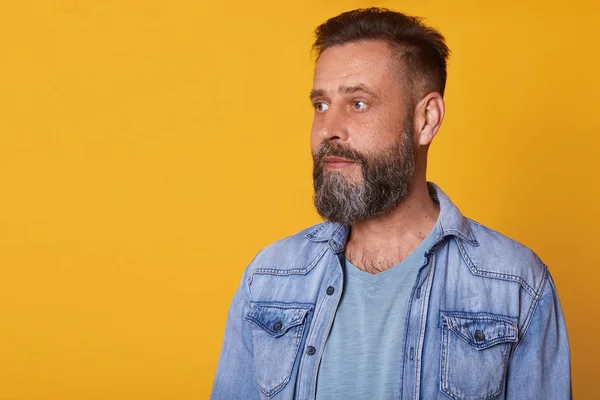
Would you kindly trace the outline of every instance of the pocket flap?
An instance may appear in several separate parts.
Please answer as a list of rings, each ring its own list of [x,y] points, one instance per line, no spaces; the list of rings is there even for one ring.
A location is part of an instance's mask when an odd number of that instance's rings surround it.
[[[517,318],[485,313],[466,313],[462,312],[456,313],[448,313],[442,312],[442,323],[446,325],[449,329],[460,337],[477,350],[482,350],[500,343],[513,342],[517,342],[518,338]]]
[[[302,324],[312,307],[311,305],[306,305],[279,303],[251,303],[250,309],[246,315],[245,319],[251,321],[260,327],[275,338],[283,335],[292,327]]]

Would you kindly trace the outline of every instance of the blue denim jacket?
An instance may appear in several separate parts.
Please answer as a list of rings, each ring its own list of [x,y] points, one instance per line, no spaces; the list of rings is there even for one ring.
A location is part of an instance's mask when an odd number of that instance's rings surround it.
[[[564,319],[553,281],[544,263],[528,248],[463,216],[439,188],[430,183],[431,196],[440,206],[440,216],[435,227],[436,243],[428,250],[413,289],[407,312],[404,351],[397,357],[404,357],[403,370],[399,372],[397,399],[519,399],[569,399],[571,395],[569,346]],[[259,253],[247,268],[230,307],[223,345],[211,396],[211,400],[311,400],[315,398],[316,382],[319,364],[343,288],[342,264],[349,227],[326,222],[270,245]]]

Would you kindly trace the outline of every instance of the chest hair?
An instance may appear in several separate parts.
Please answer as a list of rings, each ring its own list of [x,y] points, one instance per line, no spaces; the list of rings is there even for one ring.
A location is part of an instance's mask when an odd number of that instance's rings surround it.
[[[398,248],[386,248],[382,247],[372,250],[361,249],[354,245],[349,245],[345,251],[345,257],[354,265],[361,270],[373,274],[377,274],[393,267],[405,259],[417,246],[412,245],[402,249]]]

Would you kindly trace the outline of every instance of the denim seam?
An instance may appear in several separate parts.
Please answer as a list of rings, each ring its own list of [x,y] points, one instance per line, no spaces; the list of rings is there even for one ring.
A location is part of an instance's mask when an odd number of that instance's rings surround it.
[[[290,329],[303,323],[302,322],[313,307],[313,305],[303,305],[288,307],[275,306],[267,305],[260,305],[257,307],[262,307],[275,308],[281,310],[290,310],[297,311],[301,310],[305,312],[301,313],[291,321],[290,320],[287,327],[285,326],[281,328],[282,333],[278,335],[277,334],[273,334],[271,329],[261,321],[253,316],[249,316],[249,311],[244,318],[249,321],[253,322],[259,326],[273,337],[278,337],[282,336]]]
[[[290,367],[288,369],[284,374],[284,380],[273,388],[269,390],[263,388],[261,384],[257,382],[258,389],[269,398],[275,395],[286,386],[290,379],[293,367],[296,362],[292,362]],[[295,355],[293,359],[295,361],[298,356],[298,351],[305,326],[304,323],[300,323],[289,327],[288,330],[294,327],[298,326],[298,331],[295,335],[296,341],[295,349],[293,353]],[[244,318],[248,321],[254,322],[257,326],[264,330],[265,332],[274,337],[264,326],[264,324],[260,323],[254,319],[249,319],[248,317]],[[302,309],[306,311],[304,314],[304,320],[306,319],[306,315],[310,312],[310,308],[306,310],[306,307],[296,308],[298,309]],[[255,329],[252,329],[252,335],[254,340],[254,336]],[[285,307],[273,307],[282,309]],[[289,309],[294,309],[290,307]]]
[[[305,268],[283,269],[278,269],[270,267],[255,267],[252,271],[252,276],[251,281],[255,275],[276,275],[280,276],[295,275],[304,275],[311,271],[327,251],[329,247],[324,246],[322,250],[318,253],[314,260],[309,263]]]
[[[502,343],[515,343],[518,339],[518,330],[514,321],[505,319],[500,316],[501,318],[472,316],[458,317],[453,316],[451,312],[449,313],[442,311],[440,311],[441,316],[444,321],[443,325],[460,337],[469,345],[478,350],[484,350],[497,344]],[[495,337],[490,340],[486,340],[480,345],[474,343],[458,329],[445,318],[443,317],[469,319],[475,321],[486,321],[499,322],[510,326],[508,330],[511,333],[500,337]]]
[[[419,399],[420,395],[421,362],[422,350],[423,349],[426,324],[430,295],[435,267],[436,258],[433,254],[431,262],[431,266],[425,281],[425,292],[423,295],[423,302],[421,312],[421,319],[419,329],[419,333],[417,345],[417,352],[415,364],[415,377],[413,391],[413,399]]]
[[[479,245],[478,241],[465,235],[464,233],[458,230],[454,229],[448,229],[444,231],[444,235],[453,235],[470,244],[477,247]]]
[[[495,274],[502,279],[515,280],[519,282],[528,292],[534,299],[539,300],[544,290],[540,290],[533,288],[524,281],[521,277],[508,274],[501,274],[489,271],[479,271],[483,273]],[[466,218],[469,222],[479,226],[484,229],[488,231],[493,231],[492,229],[472,219]],[[542,261],[542,265],[547,269],[547,267]],[[544,285],[541,281],[540,286]],[[476,269],[474,265],[472,266]]]
[[[448,393],[446,393],[445,387],[448,380],[448,371],[447,364],[448,366],[447,359],[448,358],[447,351],[447,337],[448,331],[442,327],[441,353],[440,360],[440,370],[441,374],[440,381],[440,391],[449,398],[454,398]]]
[[[512,324],[517,322],[517,318],[506,315],[500,314],[493,314],[480,312],[476,312],[452,311],[448,311],[440,310],[440,314],[447,315],[452,317],[467,318],[473,319],[496,320],[500,320]]]
[[[328,242],[332,250],[337,254],[343,251],[345,247],[345,241],[345,239],[343,243],[338,243],[337,239],[336,241],[336,236],[340,230],[345,226],[340,224],[332,234]]]
[[[443,394],[454,400],[461,400],[461,397],[457,395],[451,387],[448,380],[449,348],[449,335],[450,331],[459,334],[454,330],[453,330],[446,322],[442,328],[442,336],[440,364],[441,374],[440,389]],[[491,400],[495,398],[499,395],[503,388],[506,374],[506,368],[509,361],[510,345],[506,345],[507,349],[502,349],[502,356],[504,371],[497,390],[493,393],[480,398],[484,400]],[[473,346],[477,351],[481,350]],[[512,342],[503,342],[508,344]],[[486,349],[492,346],[490,344]],[[458,336],[462,338],[462,334]],[[469,342],[468,344],[472,346]]]
[[[294,303],[274,302],[263,301],[261,302],[252,302],[252,305],[256,307],[267,307],[281,309],[310,309],[314,306],[310,303],[300,303],[292,302]]]
[[[263,250],[261,250],[257,252],[257,253],[249,264],[244,272],[246,283],[249,296],[251,293],[251,288],[253,277],[253,273],[249,273],[251,272],[252,265],[255,261],[258,256]]]
[[[315,318],[321,314],[324,305],[327,300],[327,296],[321,295],[321,301],[317,304],[315,304],[315,310],[312,318]],[[316,394],[316,380],[320,361],[315,363],[317,369],[310,375],[313,376],[314,384],[311,390],[312,392],[311,398],[314,398]],[[325,347],[322,340],[318,347],[318,353],[313,355],[312,357],[317,357],[317,361],[321,359]],[[336,311],[339,304],[343,289],[343,275],[341,279],[342,285],[338,290],[337,301],[335,307]],[[301,380],[302,369],[305,357],[303,357],[300,361],[297,379],[299,383]],[[314,329],[309,329],[305,343],[310,343],[314,334],[316,334]],[[323,335],[326,344],[326,341],[332,326],[334,317],[333,317],[328,325],[327,333]],[[336,280],[337,274],[334,273],[327,286],[331,286]],[[344,274],[339,267],[338,272]],[[336,257],[339,265],[339,258]]]
[[[527,333],[532,319],[534,314],[538,307],[539,301],[540,303],[541,295],[539,299],[534,299],[531,304],[530,309],[523,323],[523,327],[520,330],[519,340],[513,350],[510,356],[510,360],[512,360],[524,337]],[[543,290],[545,290],[548,280],[549,282],[548,275],[548,270],[544,263],[544,265],[546,268],[541,284],[540,284],[542,292],[543,295]]]
[[[331,223],[327,222],[323,222],[316,227],[313,231],[305,235],[305,238],[311,241],[321,242],[328,241],[336,235],[339,230],[343,228],[344,225],[338,224],[332,233],[328,235],[324,236],[317,236],[317,234],[327,227]]]
[[[407,361],[407,357],[408,345],[410,334],[409,336],[410,317],[411,313],[417,288],[421,287],[420,281],[421,273],[424,271],[421,268],[417,275],[415,283],[413,286],[407,307],[405,319],[404,340],[404,346],[402,368],[400,382],[400,396],[401,398],[404,391],[404,379]]]
[[[260,385],[258,385],[260,390],[268,397],[271,397],[275,395],[285,387],[289,382],[291,375],[292,370],[295,362],[292,362],[288,370],[284,375],[286,377],[281,383],[270,390],[266,390]],[[294,352],[295,354],[294,361],[295,361],[298,356],[298,350],[300,345],[302,334],[304,329],[304,325],[300,325],[298,332],[296,335],[296,344]]]
[[[539,300],[540,294],[526,282],[521,277],[509,274],[506,274],[478,269],[472,261],[468,255],[461,243],[457,243],[460,252],[472,273],[475,275],[503,280],[514,281],[518,282],[525,290],[528,294],[536,300]]]
[[[316,396],[316,388],[317,382],[316,382],[320,361],[324,352],[325,346],[333,324],[335,317],[335,311],[332,319],[331,318],[327,328],[327,335],[324,334],[319,347],[319,351],[318,358],[319,362],[315,363],[316,367],[313,375],[314,377],[314,384],[312,388],[312,396]],[[341,265],[341,261],[339,256],[336,256],[338,263],[338,273],[341,273],[341,282],[342,282],[337,299],[335,309],[337,312],[343,291],[343,284],[344,280],[343,273],[343,269]],[[328,286],[333,284],[336,276],[335,273],[331,280],[328,282]],[[322,308],[327,298],[328,297],[324,296],[319,308]]]
[[[324,241],[328,239],[327,237],[323,237],[317,236],[319,232],[320,232],[327,226],[327,222],[323,222],[319,224],[312,230],[312,231],[305,235],[305,238],[311,241]]]
[[[442,236],[445,237],[450,235],[451,236],[457,237],[462,240],[474,246],[479,246],[478,242],[475,238],[469,227],[466,233],[459,229],[453,228],[449,228],[447,229],[443,227],[442,221],[439,221],[439,225],[441,229]],[[461,215],[460,217],[469,221],[469,219]],[[468,232],[471,235],[467,235]]]

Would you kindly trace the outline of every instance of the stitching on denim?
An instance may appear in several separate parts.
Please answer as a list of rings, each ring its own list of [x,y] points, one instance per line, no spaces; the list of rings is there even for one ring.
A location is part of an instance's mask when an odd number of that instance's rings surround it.
[[[413,390],[413,398],[418,399],[420,394],[421,362],[421,358],[424,339],[425,334],[427,314],[429,306],[429,301],[435,266],[436,258],[434,254],[432,257],[431,266],[428,272],[426,279],[425,293],[423,295],[423,302],[421,312],[421,323],[419,327],[419,335],[417,345],[417,352],[415,364],[415,378]]]
[[[341,252],[344,248],[345,247],[345,243],[339,243],[336,239],[336,237],[338,233],[344,226],[345,225],[338,225],[338,226],[335,230],[331,235],[329,241],[328,239],[328,244],[329,244],[331,248],[336,254]]]
[[[513,350],[510,357],[512,359],[518,348],[519,348],[524,336],[528,331],[531,321],[541,299],[541,295],[539,299],[534,299],[529,307],[529,311],[523,323],[523,327],[519,331],[519,340]],[[547,268],[544,263],[544,265],[546,268],[541,284],[542,294],[546,287],[549,281],[548,277],[548,273],[549,273]]]
[[[463,246],[458,241],[457,244],[460,252],[472,273],[475,275],[505,280],[514,281],[518,282],[530,296],[537,300],[541,295],[533,288],[524,281],[521,277],[509,274],[506,274],[483,270],[479,270],[474,264],[468,256]]]
[[[252,309],[256,307],[261,308],[273,308],[281,310],[303,311],[308,312],[314,308],[314,305],[310,303],[292,303],[270,302],[250,302]],[[249,311],[246,315],[245,319],[255,319],[247,315],[252,313]]]
[[[452,327],[448,326],[448,328],[464,340],[469,345],[478,350],[484,350],[488,348],[492,347],[500,343],[516,343],[517,338],[512,335],[508,335],[498,338],[492,338],[494,339],[484,341],[484,344],[478,345],[474,343],[467,337],[461,332],[457,330]]]
[[[244,270],[244,274],[246,277],[246,281],[248,288],[249,295],[251,293],[251,289],[253,274],[249,273],[252,265],[258,256],[258,255],[262,253],[263,250],[259,250],[253,258],[246,268],[245,272]]]
[[[440,310],[440,316],[446,315],[451,317],[466,318],[470,319],[497,320],[511,324],[518,322],[518,318],[506,315],[500,314],[495,314],[480,312],[474,312],[454,311],[450,311]]]
[[[448,378],[448,347],[447,340],[448,340],[447,336],[448,334],[447,329],[443,328],[442,329],[441,354],[440,361],[441,376],[440,389],[442,392],[452,398],[451,395],[446,393],[447,384]]]
[[[549,270],[547,266],[547,265],[540,260],[541,263],[543,268],[542,275],[542,279],[540,280],[540,284],[536,291],[539,295],[536,299],[537,300],[541,299],[542,296],[545,288],[549,279],[548,280]]]
[[[298,331],[295,336],[296,336],[296,344],[295,349],[293,353],[294,354],[293,361],[287,371],[284,375],[285,377],[283,381],[270,390],[266,390],[260,382],[258,385],[259,390],[268,397],[272,397],[285,387],[289,382],[291,375],[293,367],[298,356],[298,352],[303,332],[305,328],[305,323],[300,323],[289,327],[289,329],[298,326]],[[247,315],[245,320],[251,321],[255,323],[264,330],[270,335],[271,335],[263,326],[263,324],[259,324],[255,319],[249,319]],[[311,310],[309,308],[304,314],[304,318],[301,320],[305,321],[307,313]],[[252,331],[253,343],[254,345],[255,331],[253,327]],[[277,308],[283,308],[281,307],[274,307]]]
[[[339,224],[338,224],[336,228],[332,234],[331,237],[335,236],[344,226],[345,225]]]
[[[265,307],[281,309],[309,309],[313,308],[313,304],[311,303],[287,302],[269,301],[258,301],[254,302],[249,303],[256,307]]]
[[[313,303],[298,303],[294,302],[290,303],[276,302],[263,301],[261,302],[252,302],[252,305],[259,307],[267,307],[281,309],[309,309],[313,308]]]
[[[408,338],[410,337],[409,332],[410,320],[411,312],[413,305],[417,288],[423,287],[420,281],[423,269],[419,269],[415,283],[413,286],[407,307],[405,318],[404,340],[403,359],[406,361],[402,362],[402,367],[399,392],[400,392],[402,398],[402,394],[404,391],[404,377],[406,373],[407,367],[406,357],[409,346],[409,342]]]
[[[312,241],[325,241],[329,240],[335,236],[338,232],[338,231],[344,227],[344,225],[338,224],[332,233],[328,235],[324,236],[318,236],[316,235],[332,223],[328,222],[324,222],[319,224],[317,228],[313,231],[306,235],[305,234],[305,238]]]
[[[457,244],[459,251],[463,257],[463,259],[467,264],[472,273],[476,275],[484,276],[501,279],[510,280],[516,281],[520,283],[524,288],[532,297],[536,296],[534,289],[529,286],[522,278],[508,274],[503,274],[495,272],[482,270],[477,269],[477,268],[472,261],[461,244],[457,242]]]
[[[246,278],[246,285],[248,293],[248,299],[250,299],[252,295],[252,274],[248,274],[248,275]]]
[[[450,386],[448,378],[449,368],[448,369],[449,361],[449,331],[451,330],[456,333],[447,323],[442,328],[442,338],[440,363],[441,375],[440,389],[442,393],[454,400],[461,400],[461,398]],[[502,349],[503,373],[497,390],[491,394],[486,394],[481,399],[488,400],[492,400],[500,394],[504,385],[506,374],[506,368],[508,364],[508,360],[511,349],[514,345],[510,342],[504,342],[507,344],[505,349]]]
[[[265,390],[260,384],[258,385],[261,392],[262,392],[268,397],[272,397],[280,391],[286,386],[290,379],[293,366],[298,355],[298,351],[301,335],[300,335],[303,331],[304,327],[302,324],[299,329],[299,334],[296,334],[296,347],[294,352],[296,356],[292,359],[295,361],[291,363],[291,367],[289,369],[284,375],[285,377],[283,381],[270,390]]]
[[[340,244],[332,237],[333,238],[329,239],[328,244],[332,250],[335,254],[338,254],[344,250],[344,244]]]
[[[534,288],[527,284],[521,277],[509,274],[501,274],[489,271],[479,270],[473,265],[474,268],[478,271],[485,274],[491,274],[491,277],[497,277],[501,279],[515,280],[519,282],[524,288],[535,300],[539,300],[543,292],[543,291],[538,288]],[[479,226],[488,231],[493,231],[492,229],[476,221],[467,218],[468,221]],[[542,262],[542,263],[547,270],[547,266]],[[540,282],[540,288],[543,284],[543,282]]]
[[[442,346],[444,349],[444,353],[442,353],[443,359],[445,361],[444,374],[442,375],[441,390],[445,395],[454,400],[461,400],[454,392],[449,385],[449,380],[448,376],[449,370],[448,363],[449,365],[449,339],[448,330],[446,326],[442,331]]]
[[[272,329],[268,325],[264,324],[261,320],[253,315],[246,315],[245,319],[253,322],[262,328],[273,337],[278,337],[282,336],[290,329],[296,326],[300,325],[305,318],[310,309],[304,309],[302,308],[300,309],[306,311],[297,317],[290,321],[287,326],[283,326],[281,329],[282,333],[278,335],[279,334],[274,334]],[[297,311],[298,309],[294,310]]]
[[[320,302],[314,304],[314,311],[312,316],[312,320],[316,320],[318,315],[320,315],[322,307],[326,300],[326,296],[322,296]],[[304,365],[308,362],[306,357],[301,357],[298,368],[298,375],[295,382],[302,382],[303,373]],[[312,328],[312,322],[311,324],[311,329],[309,329],[305,339],[303,341],[304,344],[311,342],[316,330]],[[334,274],[331,279],[328,283],[328,286],[334,283],[340,271],[339,269],[338,272]],[[300,386],[302,387],[297,388],[298,394],[296,395],[300,396],[304,390],[304,386]],[[319,354],[312,357],[320,356],[322,353],[320,348],[324,346],[319,346]],[[318,370],[318,363],[316,363],[317,372]],[[316,372],[314,375],[316,379]],[[328,248],[325,246],[325,250]],[[343,278],[341,281],[343,282]]]
[[[327,328],[327,334],[322,335],[322,339],[319,345],[319,353],[314,356],[319,360],[321,359],[327,339],[334,321],[335,314],[334,312],[333,318],[331,318]],[[342,285],[339,289],[339,293],[335,307],[335,310],[337,310],[341,298],[341,294],[343,290],[343,273],[341,268],[339,257],[337,259],[339,267],[336,274],[333,275],[331,279],[328,283],[328,286],[333,284],[335,282],[337,274],[342,274],[342,276],[340,280]],[[324,304],[327,300],[327,296],[323,296],[318,308],[320,312]],[[319,362],[315,362],[316,369],[312,376],[316,377],[318,373]],[[316,379],[313,379],[314,383],[313,387],[311,389],[313,393],[313,398],[316,391]],[[308,334],[315,332],[315,330],[311,330]],[[318,312],[315,312],[315,317]],[[307,343],[309,338],[307,336]]]
[[[466,236],[464,233],[458,230],[454,229],[449,229],[444,232],[444,234],[451,234],[458,237],[464,241],[465,241],[475,246],[479,246],[479,244],[477,240],[471,237]]]
[[[305,268],[283,269],[278,269],[271,267],[257,267],[253,269],[252,274],[252,278],[255,275],[276,275],[280,276],[295,275],[304,275],[311,271],[314,267],[328,250],[328,246],[324,246],[323,248],[311,262]]]
[[[515,318],[501,316],[495,317],[490,314],[483,316],[472,315],[470,316],[466,313],[459,312],[457,313],[441,311],[440,309],[440,323],[443,319],[442,328],[447,328],[464,340],[467,344],[478,350],[484,350],[494,346],[500,343],[513,343],[517,342],[519,338],[518,333],[518,329],[516,326]],[[475,343],[452,324],[448,322],[450,320],[444,317],[453,318],[458,318],[476,321],[491,321],[497,323],[508,324],[507,329],[508,334],[500,337],[495,337],[489,340],[486,339],[481,345]],[[464,316],[452,315],[454,314],[467,314]]]
[[[305,238],[312,241],[315,240],[319,241],[327,238],[325,237],[321,237],[317,236],[319,232],[320,232],[327,226],[327,222],[323,222],[319,224],[312,230],[312,231],[305,235]]]
[[[278,393],[282,389],[286,386],[290,379],[292,371],[295,361],[298,356],[298,352],[300,344],[303,331],[304,331],[305,326],[304,324],[299,327],[298,332],[296,336],[296,344],[294,352],[295,355],[291,364],[285,375],[287,377],[282,383],[271,390],[270,394],[264,393],[269,397],[271,397]]]
[[[470,237],[461,231],[457,229],[452,228],[446,229],[443,226],[441,220],[438,225],[439,225],[441,232],[442,236],[445,237],[450,236],[454,236],[459,238],[475,246],[479,246],[479,242],[474,237],[472,232],[469,228]],[[467,221],[471,221],[468,218],[464,217]]]

